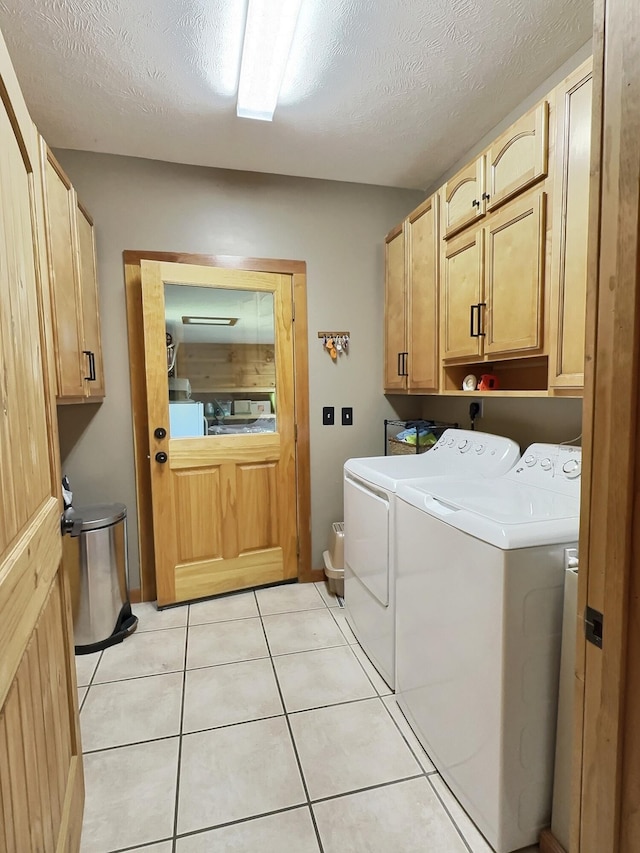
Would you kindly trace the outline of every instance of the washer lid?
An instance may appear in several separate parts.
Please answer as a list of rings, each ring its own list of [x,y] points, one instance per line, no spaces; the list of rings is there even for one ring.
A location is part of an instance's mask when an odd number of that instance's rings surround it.
[[[344,467],[345,473],[392,493],[396,492],[400,483],[404,481],[442,475],[451,473],[476,477],[483,476],[493,477],[504,473],[513,467],[520,457],[519,446],[510,439],[496,435],[461,429],[447,429],[429,451],[418,454],[348,459]]]
[[[503,478],[462,480],[441,477],[418,483],[399,485],[398,496],[401,500],[459,529],[505,550],[516,548],[576,541],[578,537],[579,523],[579,498]]]
[[[104,528],[115,524],[126,517],[127,512],[125,504],[120,503],[102,504],[74,507],[75,515],[82,519],[82,532]]]

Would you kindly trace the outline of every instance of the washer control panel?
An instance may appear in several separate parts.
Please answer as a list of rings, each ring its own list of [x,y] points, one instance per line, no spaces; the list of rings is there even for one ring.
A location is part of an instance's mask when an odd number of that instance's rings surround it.
[[[469,461],[469,471],[480,472],[494,470],[498,460],[503,464],[502,470],[507,470],[518,462],[520,455],[518,445],[511,439],[501,436],[474,431],[450,428],[446,430],[432,448],[430,454],[436,453],[443,456],[457,457],[466,456]]]
[[[581,472],[581,448],[576,446],[543,444],[537,443],[526,449],[520,461],[508,475],[512,479],[525,482],[570,494],[579,493],[579,484]]]

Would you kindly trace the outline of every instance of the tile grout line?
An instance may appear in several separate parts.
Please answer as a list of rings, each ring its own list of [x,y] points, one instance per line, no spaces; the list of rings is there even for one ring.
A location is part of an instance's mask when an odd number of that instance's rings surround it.
[[[436,788],[432,783],[431,779],[427,775],[427,781],[431,789],[440,803],[443,809],[449,818],[464,845],[467,849],[468,853],[473,853],[472,847],[465,837],[461,829],[456,822]],[[444,780],[442,780],[444,785]]]
[[[307,784],[288,714],[286,705],[278,677],[267,634],[264,623],[261,616],[261,622],[267,648],[269,652],[269,658],[280,699],[283,709],[286,723],[299,772],[304,792],[306,799],[306,803],[312,823],[320,853],[324,853],[324,849],[314,813],[311,805],[311,801]]]
[[[176,776],[176,787],[174,817],[172,839],[172,853],[175,853],[177,844],[177,834],[179,803],[180,787],[181,764],[183,741],[183,734],[184,712],[186,693],[187,659],[188,652],[190,609],[190,605],[187,605],[187,625],[185,633],[184,654],[184,664],[182,682],[182,696],[179,726],[179,737]]]

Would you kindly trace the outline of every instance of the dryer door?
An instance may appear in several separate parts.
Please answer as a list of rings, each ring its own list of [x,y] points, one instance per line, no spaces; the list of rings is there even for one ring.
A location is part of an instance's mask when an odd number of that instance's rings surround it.
[[[389,606],[389,522],[390,496],[383,491],[379,491],[349,474],[345,474],[344,487],[345,547],[345,563],[382,605]]]

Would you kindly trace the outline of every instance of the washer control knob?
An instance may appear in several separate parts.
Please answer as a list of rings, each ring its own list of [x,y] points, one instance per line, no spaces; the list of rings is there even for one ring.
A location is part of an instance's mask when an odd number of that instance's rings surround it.
[[[576,459],[571,459],[564,463],[562,470],[569,479],[573,479],[579,476],[581,472],[581,462]]]
[[[479,455],[480,455],[485,452],[486,446],[483,444],[478,444],[475,448],[475,452]]]
[[[462,451],[469,449],[470,442],[466,439],[462,440],[458,443],[458,449]]]
[[[454,438],[450,438],[448,442],[448,444],[451,448],[455,443],[455,439]]]
[[[552,463],[550,459],[548,458],[544,458],[546,459],[542,459],[540,463],[541,467],[544,471],[549,471],[552,467]]]
[[[537,458],[532,454],[528,454],[524,459],[524,463],[528,466],[530,467],[536,464],[537,460]]]

